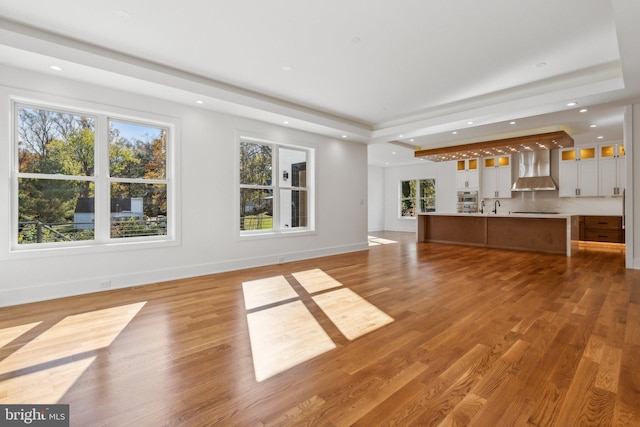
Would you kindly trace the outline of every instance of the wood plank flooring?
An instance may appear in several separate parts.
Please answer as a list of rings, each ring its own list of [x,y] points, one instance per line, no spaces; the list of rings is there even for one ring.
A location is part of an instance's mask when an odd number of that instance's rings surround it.
[[[0,403],[70,403],[71,426],[284,426],[297,425],[344,426],[414,425],[419,426],[640,426],[640,271],[625,270],[623,252],[586,247],[573,257],[414,242],[414,233],[376,233],[377,243],[368,251],[188,279],[0,309]],[[255,371],[247,316],[291,303],[307,309],[313,319],[335,345],[326,345],[319,355],[258,381]],[[393,320],[350,341],[338,328],[336,319],[346,310],[324,311],[317,305],[318,295],[349,291]],[[259,295],[245,306],[244,288],[281,275],[274,286],[275,296]],[[336,280],[328,289],[302,286],[293,274],[312,270],[325,280]],[[276,339],[297,339],[296,331],[306,330],[295,322]],[[269,315],[260,320],[268,327]]]

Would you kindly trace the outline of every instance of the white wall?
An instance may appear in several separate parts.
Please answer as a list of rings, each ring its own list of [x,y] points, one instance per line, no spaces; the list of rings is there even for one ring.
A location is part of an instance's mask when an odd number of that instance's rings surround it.
[[[9,253],[10,213],[8,208],[0,210],[0,242],[5,242],[0,250],[0,306],[98,291],[103,280],[110,280],[113,288],[149,283],[324,255],[367,249],[367,150],[364,144],[352,143],[192,107],[27,71],[0,66],[0,203],[8,207],[10,198],[11,165],[10,104],[8,98],[11,93],[29,91],[34,99],[63,97],[70,103],[87,101],[103,104],[106,111],[112,106],[170,117],[180,122],[181,183],[178,193],[181,203],[181,244],[177,246],[132,251],[126,250],[70,255],[61,249],[57,254],[25,258]],[[238,238],[235,178],[237,171],[236,146],[237,134],[247,132],[267,140],[316,148],[316,234],[294,237],[242,240]]]
[[[385,230],[415,232],[417,225],[415,218],[401,218],[399,211],[399,186],[401,181],[415,179],[423,179],[436,178],[436,212],[455,212],[456,208],[455,169],[455,162],[431,162],[425,161],[424,164],[396,167],[387,167],[384,172],[385,184],[384,182],[385,201],[384,218]]]
[[[385,207],[384,203],[385,199],[385,168],[371,165],[368,168],[368,229],[370,232],[375,231],[380,231],[384,230],[384,213]]]

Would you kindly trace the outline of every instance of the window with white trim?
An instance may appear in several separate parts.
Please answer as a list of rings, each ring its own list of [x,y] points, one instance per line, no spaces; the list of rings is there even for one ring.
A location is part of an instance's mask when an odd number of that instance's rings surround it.
[[[436,208],[436,189],[435,178],[426,179],[406,180],[400,182],[400,202],[399,207],[400,217],[415,217],[417,213],[435,212]]]
[[[313,230],[313,205],[312,200],[313,178],[312,149],[242,138],[240,142],[239,157],[239,211],[241,235],[275,233],[284,233],[291,231]]]
[[[100,244],[121,242],[166,240],[174,235],[169,222],[171,193],[169,159],[170,125],[136,121],[101,113],[74,111],[45,106],[14,103],[15,127],[15,152],[13,189],[14,201],[13,230],[13,249]]]

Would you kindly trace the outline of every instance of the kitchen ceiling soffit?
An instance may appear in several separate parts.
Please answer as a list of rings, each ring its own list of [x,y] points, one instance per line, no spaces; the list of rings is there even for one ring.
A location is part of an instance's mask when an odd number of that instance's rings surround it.
[[[424,157],[428,160],[436,162],[481,157],[507,155],[523,152],[542,150],[547,150],[570,147],[574,146],[574,139],[564,131],[550,132],[488,141],[452,146],[420,150],[416,150],[414,154],[415,158]]]

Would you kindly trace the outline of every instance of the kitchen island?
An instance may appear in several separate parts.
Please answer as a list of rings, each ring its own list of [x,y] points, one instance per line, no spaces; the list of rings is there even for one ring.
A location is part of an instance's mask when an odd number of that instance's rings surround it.
[[[570,257],[578,251],[579,227],[579,216],[563,214],[549,214],[539,213],[535,214],[521,213],[498,214],[460,213],[441,214],[437,213],[418,214],[418,222],[417,241],[467,245],[482,247],[562,254]]]

